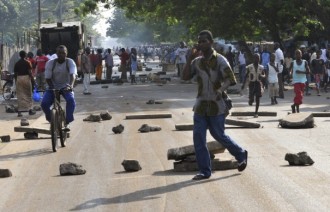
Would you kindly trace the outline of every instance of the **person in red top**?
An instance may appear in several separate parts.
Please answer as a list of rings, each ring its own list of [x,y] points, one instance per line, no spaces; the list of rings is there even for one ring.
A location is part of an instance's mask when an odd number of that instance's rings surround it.
[[[36,77],[36,82],[38,86],[37,89],[40,90],[45,90],[46,88],[45,71],[45,66],[47,61],[49,60],[48,57],[42,54],[42,50],[40,49],[38,49],[37,52],[37,56],[35,60],[36,60],[36,68],[37,72]]]
[[[32,52],[28,52],[27,55],[27,60],[31,63],[32,67],[32,76],[35,77],[36,75],[35,70],[36,66],[36,62],[34,58],[34,56]]]
[[[93,53],[89,54],[89,57],[91,61],[92,67],[92,72],[90,73],[95,74],[96,70],[97,62],[98,58],[97,55],[96,55],[94,50],[90,51]]]
[[[120,49],[120,53],[119,56],[121,61],[120,70],[122,74],[121,75],[121,80],[125,82],[127,82],[127,63],[130,58],[129,54],[126,52],[125,48],[121,48],[123,49]]]

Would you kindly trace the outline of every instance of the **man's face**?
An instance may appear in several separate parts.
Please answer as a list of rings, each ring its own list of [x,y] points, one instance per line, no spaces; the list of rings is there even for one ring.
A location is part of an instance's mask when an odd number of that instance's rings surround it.
[[[296,50],[295,54],[295,58],[298,60],[300,60],[302,57],[302,52],[300,50]]]
[[[204,52],[212,48],[212,46],[213,42],[209,40],[207,35],[200,35],[198,38],[198,48],[203,52]]]
[[[58,57],[58,61],[61,62],[65,61],[65,59],[67,55],[67,50],[64,48],[58,48],[56,53]]]

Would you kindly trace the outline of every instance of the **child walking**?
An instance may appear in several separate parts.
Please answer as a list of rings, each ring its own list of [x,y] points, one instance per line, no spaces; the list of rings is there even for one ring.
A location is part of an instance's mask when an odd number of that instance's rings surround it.
[[[268,65],[268,72],[267,76],[268,82],[269,96],[271,99],[271,105],[278,104],[276,97],[279,95],[278,75],[279,71],[278,67],[278,63],[275,62],[275,53],[272,53],[270,57],[270,62],[266,65]]]
[[[249,82],[249,105],[252,105],[254,101],[254,96],[256,101],[255,113],[254,117],[258,119],[258,111],[260,103],[260,97],[262,97],[263,91],[262,79],[265,78],[265,73],[264,68],[263,66],[259,64],[260,60],[260,56],[257,52],[254,55],[254,62],[246,67],[246,73],[241,89],[243,90],[245,86],[246,81],[248,80]]]
[[[305,84],[307,80],[306,76],[310,71],[307,61],[302,59],[302,53],[298,48],[295,52],[295,56],[296,60],[293,61],[290,66],[290,73],[292,76],[292,82],[294,85],[294,91],[295,95],[294,99],[294,103],[291,107],[292,113],[297,113],[301,112],[299,107],[302,103],[305,86]]]

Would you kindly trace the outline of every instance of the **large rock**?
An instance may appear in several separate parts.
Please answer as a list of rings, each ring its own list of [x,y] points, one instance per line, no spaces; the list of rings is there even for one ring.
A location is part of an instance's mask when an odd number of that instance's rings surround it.
[[[25,132],[24,134],[24,138],[29,139],[37,139],[38,137],[38,133],[36,132]]]
[[[27,118],[22,118],[20,122],[20,125],[23,126],[29,126],[29,122]]]
[[[124,126],[120,124],[118,125],[117,126],[112,128],[112,131],[116,134],[121,134],[124,130]]]
[[[4,178],[11,177],[12,176],[12,172],[8,169],[0,169],[0,178]]]
[[[41,111],[42,110],[40,105],[35,105],[33,108],[34,111]]]
[[[312,165],[314,162],[309,155],[305,152],[300,152],[296,154],[288,153],[285,156],[285,160],[289,162],[289,165],[301,165],[299,166],[306,165]]]
[[[108,111],[107,111],[100,113],[100,116],[102,120],[111,120],[112,118],[112,117]]]
[[[296,128],[294,129],[301,128],[313,128],[314,126],[314,119],[312,113],[292,113],[294,114],[290,114],[283,118],[284,119],[279,120],[279,125],[283,128]]]
[[[10,142],[10,135],[3,135],[5,136],[0,136],[2,142]]]
[[[101,120],[101,116],[100,115],[90,114],[89,116],[84,119],[83,120],[83,121],[96,122],[100,122]]]
[[[16,113],[17,112],[17,108],[13,105],[5,105],[6,114],[7,113]]]
[[[195,155],[195,150],[193,145],[187,145],[189,146],[185,146],[177,148],[173,148],[168,150],[167,155],[168,160],[182,160],[191,155]],[[225,151],[225,147],[223,147],[220,143],[216,141],[211,141],[213,142],[207,142],[207,146],[210,153],[214,154],[221,153]]]
[[[142,133],[153,131],[160,131],[161,129],[161,127],[157,126],[150,126],[147,124],[143,124],[139,129],[138,131]]]
[[[83,166],[74,163],[68,162],[69,163],[60,164],[59,171],[60,169],[60,174],[61,176],[70,175],[81,175],[86,173],[86,170],[81,167]]]
[[[129,172],[133,172],[138,171],[142,169],[138,161],[136,160],[123,160],[122,164],[125,170],[125,171]]]

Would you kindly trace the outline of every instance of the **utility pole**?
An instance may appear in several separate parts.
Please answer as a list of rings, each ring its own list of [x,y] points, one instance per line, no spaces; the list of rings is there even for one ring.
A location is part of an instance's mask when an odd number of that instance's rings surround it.
[[[63,13],[62,8],[62,0],[58,0],[60,1],[59,4],[60,9],[59,7],[60,10],[59,15],[59,22],[62,23],[62,11]]]
[[[38,0],[38,29],[40,29],[41,23],[41,2],[40,1],[42,0]]]

